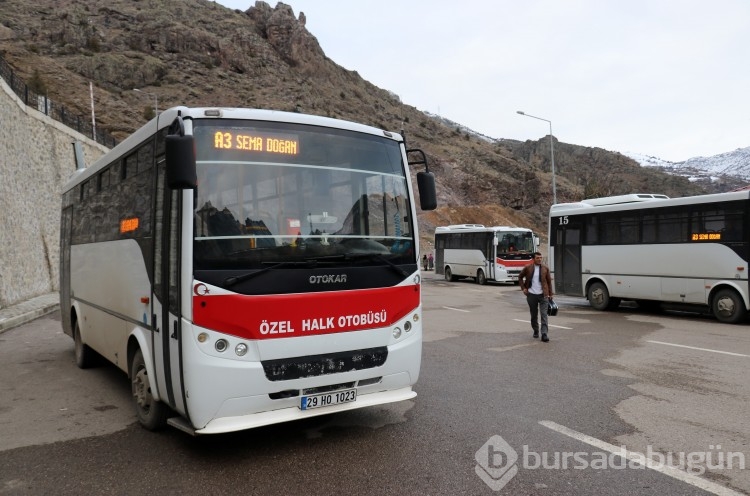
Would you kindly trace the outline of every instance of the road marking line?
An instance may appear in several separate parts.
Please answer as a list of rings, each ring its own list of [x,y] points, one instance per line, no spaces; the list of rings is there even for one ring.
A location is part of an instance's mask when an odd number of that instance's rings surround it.
[[[488,351],[499,352],[509,351],[512,350],[536,345],[539,341],[529,343],[510,346],[506,347],[488,348]]]
[[[750,357],[750,355],[736,353],[724,351],[702,348],[690,346],[671,343],[663,342],[659,341],[647,340],[647,342],[652,343],[665,345],[669,346],[678,347],[708,352],[724,354],[733,356],[746,357]]]
[[[691,485],[720,496],[731,496],[740,495],[740,493],[677,468],[653,460],[646,457],[643,453],[628,450],[623,447],[619,447],[576,431],[551,421],[541,420],[540,424],[552,430],[572,438],[642,465],[653,470]]]
[[[455,307],[442,306],[442,308],[450,310],[459,311],[457,312],[471,313],[470,311],[462,309],[454,308]]]
[[[553,328],[557,328],[561,329],[572,330],[573,328],[563,326],[559,326],[550,324],[548,324],[548,327]],[[514,319],[513,318],[514,321],[521,322],[525,323],[530,324],[530,320]]]

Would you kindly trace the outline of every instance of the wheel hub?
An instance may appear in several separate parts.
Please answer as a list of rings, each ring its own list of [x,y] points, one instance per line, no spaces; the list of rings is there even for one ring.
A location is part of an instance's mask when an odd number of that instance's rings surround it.
[[[592,292],[592,299],[594,299],[600,305],[603,301],[603,292],[600,290],[596,290]]]
[[[150,382],[145,368],[137,372],[133,380],[133,395],[139,407],[146,408],[150,405]]]
[[[734,302],[729,298],[722,298],[717,301],[717,307],[720,312],[724,313],[729,314],[733,313],[734,309]]]

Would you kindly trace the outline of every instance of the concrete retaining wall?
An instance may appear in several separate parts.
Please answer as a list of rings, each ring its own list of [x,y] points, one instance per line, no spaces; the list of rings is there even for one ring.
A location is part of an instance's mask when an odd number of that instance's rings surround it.
[[[37,110],[26,106],[7,85],[4,80],[0,79],[0,309],[59,289],[59,229],[61,188],[75,169],[72,141],[80,141],[83,145],[85,161],[88,165],[108,151],[106,147],[50,118]]]

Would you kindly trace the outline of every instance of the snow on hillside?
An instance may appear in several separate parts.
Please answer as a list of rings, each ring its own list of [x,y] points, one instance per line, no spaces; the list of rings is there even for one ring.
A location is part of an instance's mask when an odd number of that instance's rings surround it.
[[[434,113],[427,111],[423,111],[424,114],[432,118],[441,122],[448,127],[453,128],[459,131],[473,136],[486,142],[491,143],[498,141],[498,140],[485,135],[463,125]]]
[[[734,182],[750,182],[750,146],[710,157],[694,157],[682,162],[670,162],[651,156],[629,152],[623,154],[638,162],[642,167],[656,167],[673,174],[686,177],[692,181],[703,181],[716,182],[730,180]]]

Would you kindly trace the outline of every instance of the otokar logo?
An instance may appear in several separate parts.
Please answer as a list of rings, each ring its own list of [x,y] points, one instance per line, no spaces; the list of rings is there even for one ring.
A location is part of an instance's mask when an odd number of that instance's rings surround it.
[[[516,463],[518,459],[518,454],[500,435],[494,435],[476,452],[475,457],[477,464],[475,467],[475,472],[492,490],[497,491],[501,489],[517,474],[518,470]]]
[[[347,274],[332,274],[330,275],[314,275],[309,277],[310,284],[318,284],[341,283],[345,283],[347,279]]]

